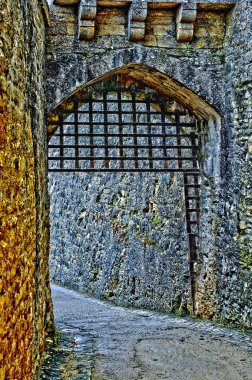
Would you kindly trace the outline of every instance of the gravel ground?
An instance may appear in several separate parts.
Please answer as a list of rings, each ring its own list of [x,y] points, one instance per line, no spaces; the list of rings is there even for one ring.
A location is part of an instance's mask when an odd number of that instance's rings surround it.
[[[55,318],[60,337],[58,347],[49,349],[40,374],[39,379],[56,380],[60,379],[77,380],[154,380],[158,379],[181,380],[252,380],[252,335],[225,328],[217,327],[210,323],[183,318],[177,318],[162,314],[144,310],[133,310],[115,306],[57,286],[52,285]]]

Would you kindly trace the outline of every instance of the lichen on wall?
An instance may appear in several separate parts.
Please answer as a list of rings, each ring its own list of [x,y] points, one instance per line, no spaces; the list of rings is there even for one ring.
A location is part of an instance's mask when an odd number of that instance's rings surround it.
[[[232,5],[229,1],[223,3],[214,0],[198,4],[197,16],[193,23],[193,42],[179,42],[176,36],[176,21],[175,9],[177,5],[149,4],[146,19],[141,24],[145,29],[145,37],[136,43],[130,41],[127,21],[125,23],[128,7],[117,9],[105,23],[106,5],[100,5],[97,18],[92,21],[97,25],[93,37],[88,40],[80,40],[78,35],[79,21],[75,6],[69,7],[52,5],[51,12],[53,21],[47,35],[47,78],[48,112],[77,88],[115,69],[134,63],[144,65],[178,81],[196,93],[201,100],[205,100],[214,107],[220,117],[206,118],[204,127],[206,132],[203,137],[200,151],[201,189],[201,204],[199,252],[198,263],[195,269],[197,278],[196,295],[196,313],[199,317],[251,327],[251,283],[249,279],[251,270],[251,212],[249,204],[251,189],[250,184],[251,172],[250,161],[251,157],[248,151],[248,141],[251,134],[251,80],[249,73],[251,69],[251,41],[250,22],[251,6],[248,0],[239,1]],[[69,243],[75,234],[73,229],[73,236],[67,232],[64,236],[65,247],[61,246],[57,228],[63,224],[64,209],[69,211],[68,217],[75,219],[85,206],[73,210],[71,205],[67,205],[68,193],[65,179],[58,177],[50,178],[53,203],[52,216],[55,211],[57,194],[64,197],[58,217],[58,221],[53,222],[53,246],[57,242],[57,251],[72,255]],[[100,262],[96,259],[92,274],[85,272],[87,277],[83,280],[88,288],[95,286],[105,274],[100,272]],[[121,221],[115,218],[110,225],[115,234],[126,241],[128,230]],[[83,210],[92,222],[97,216],[97,222],[102,215]],[[65,281],[66,269],[52,268],[53,272],[58,281],[56,273],[62,269],[61,281]],[[66,283],[76,285],[69,268]],[[81,182],[74,177],[80,194],[84,194]],[[53,259],[58,266],[65,255],[61,254]],[[147,250],[155,252],[155,247],[150,244]],[[120,288],[116,280],[111,286]],[[139,77],[144,75],[139,65]],[[112,24],[118,25],[118,34]],[[112,298],[121,292],[116,290]],[[111,272],[107,271],[107,282]],[[81,223],[75,231],[80,231]],[[155,240],[148,236],[149,242]],[[89,262],[95,262],[91,256]],[[127,278],[128,268],[124,273]],[[96,194],[102,198],[104,194]],[[115,256],[116,264],[119,256]],[[91,283],[86,283],[88,277]]]
[[[252,237],[251,214],[251,151],[249,147],[251,136],[251,5],[249,0],[240,0],[232,11],[229,0],[216,10],[218,1],[200,3],[193,27],[193,42],[180,43],[176,37],[176,1],[169,9],[150,7],[145,22],[145,39],[136,44],[128,38],[127,7],[108,12],[104,6],[98,9],[96,33],[91,41],[79,41],[79,20],[76,6],[67,8],[51,5],[52,24],[47,31],[47,63],[45,80],[44,51],[45,25],[49,20],[44,0],[0,0],[0,73],[1,77],[0,110],[1,115],[0,134],[0,234],[0,309],[0,379],[31,379],[42,353],[46,336],[45,331],[51,323],[51,307],[47,261],[49,232],[46,159],[47,155],[44,107],[49,110],[78,87],[116,68],[134,62],[146,65],[182,83],[208,102],[223,116],[220,124],[209,123],[204,127],[208,130],[201,154],[202,164],[201,228],[197,274],[197,304],[198,316],[251,327],[252,292],[251,275]],[[55,246],[59,254],[54,256],[52,273],[55,279],[78,289],[85,287],[88,292],[125,304],[167,310],[188,312],[190,307],[184,221],[181,206],[180,178],[167,176],[111,177],[70,176],[66,177],[51,177],[52,206],[53,224],[52,244],[64,241],[63,245]],[[61,197],[62,210],[57,208],[57,197]],[[70,178],[77,187],[67,188]],[[46,106],[43,93],[46,86]],[[138,189],[141,181],[145,190]],[[84,254],[86,264],[82,266]]]
[[[223,186],[226,192],[227,201],[225,213],[221,209],[222,232],[231,238],[229,242],[221,236],[219,245],[221,253],[218,259],[217,289],[218,296],[217,300],[220,320],[235,323],[242,324],[249,328],[252,327],[252,238],[251,208],[252,190],[252,159],[249,144],[252,134],[252,81],[251,77],[252,57],[251,20],[252,14],[251,1],[244,0],[238,3],[230,16],[233,20],[230,24],[225,42],[226,57],[225,61],[226,69],[225,74],[226,82],[225,91],[229,99],[226,103],[227,125],[227,132],[224,144],[228,159],[225,168],[224,182]],[[227,222],[223,229],[223,220]]]
[[[182,311],[187,312],[190,307],[190,294],[186,227],[184,215],[183,178],[177,175],[147,173],[87,175],[50,173],[50,183],[52,206],[51,210],[52,220],[51,253],[51,276],[53,280],[66,286],[95,295],[100,298],[107,299],[122,305],[143,307],[168,311]],[[69,181],[74,185],[69,189]]]
[[[91,192],[96,192],[95,184],[101,180],[97,175],[92,178],[75,175],[68,180],[64,176],[51,174],[49,185],[52,199],[51,218],[52,223],[51,256],[51,271],[53,280],[119,303],[148,307],[169,311],[192,312],[189,277],[187,236],[185,234],[185,218],[183,194],[180,181],[176,176],[174,180],[176,184],[174,193],[160,185],[160,192],[155,201],[162,210],[161,218],[152,211],[145,214],[142,210],[148,206],[142,204],[139,182],[144,184],[145,204],[152,198],[155,180],[163,184],[162,176],[157,177],[145,175],[141,178],[135,176],[115,177],[114,182],[106,175],[105,194],[97,189],[96,197],[101,198],[100,211],[96,210],[96,198],[88,199],[88,187],[84,192],[86,178],[89,178]],[[203,30],[209,26],[201,14],[195,30],[195,41],[192,45],[178,44],[175,35],[174,15],[169,10],[155,11],[150,10],[146,22],[146,39],[140,44],[135,44],[129,41],[125,32],[111,36],[109,30],[113,25],[113,17],[110,18],[103,35],[101,30],[105,21],[99,15],[106,10],[98,10],[97,22],[99,26],[99,32],[93,40],[78,42],[76,33],[77,21],[74,8],[52,6],[51,10],[53,22],[47,33],[47,58],[48,70],[47,90],[49,105],[54,106],[78,87],[115,69],[131,63],[139,63],[132,70],[131,75],[140,80],[148,80],[151,86],[156,87],[158,83],[168,94],[172,87],[174,93],[192,112],[197,110],[201,116],[217,117],[217,111],[208,114],[208,105],[197,95],[192,96],[187,86],[216,106],[225,101],[220,89],[222,70],[222,43],[216,44],[213,56],[211,33],[204,39]],[[214,176],[213,171],[218,172],[218,154],[215,154],[218,143],[219,126],[208,127],[206,122],[204,133],[214,135],[208,137],[209,143],[202,142],[202,170],[206,176]],[[211,199],[215,196],[213,190],[210,194],[210,202],[202,201],[202,208],[207,210],[207,217],[203,224],[202,230],[208,235],[209,250],[202,251],[207,256],[213,244],[208,221],[211,210]],[[117,198],[120,190],[120,180],[123,184],[123,190],[136,206],[135,215],[131,210],[128,204],[123,206]],[[83,223],[79,223],[79,216],[83,211],[88,219],[83,229]],[[114,193],[116,201],[113,208],[106,193]],[[213,299],[201,294],[201,299],[212,307]],[[165,85],[165,78],[171,77],[183,83],[177,85],[177,92],[172,78]],[[125,27],[125,19],[113,13],[114,17]],[[223,37],[223,26],[220,21],[216,30]],[[109,217],[115,207],[119,216]],[[216,17],[223,20],[224,15],[221,11]],[[163,240],[167,242],[166,247],[158,243]],[[209,270],[215,288],[213,271]],[[201,39],[201,47],[197,47],[198,39]],[[67,57],[62,50],[62,46],[68,52]],[[176,198],[176,191],[180,194],[180,199]],[[62,33],[55,35],[57,28]],[[172,17],[164,19],[168,13]],[[219,95],[213,98],[213,93]],[[121,14],[126,10],[120,9]],[[106,236],[102,232],[105,228]],[[212,16],[207,13],[207,18]]]
[[[0,308],[0,379],[32,379],[39,356],[39,352],[44,345],[46,323],[45,318],[45,305],[39,309],[38,304],[48,305],[49,297],[46,281],[45,269],[47,260],[48,248],[47,242],[38,230],[38,216],[43,216],[46,220],[47,214],[42,201],[46,196],[46,161],[41,157],[46,157],[43,141],[34,141],[34,139],[45,131],[43,94],[43,75],[45,22],[39,3],[35,1],[6,1],[0,0],[0,74],[1,82],[0,105],[0,217],[0,290],[1,299]],[[38,188],[37,176],[44,176],[44,187]],[[42,272],[38,273],[38,267],[44,267]],[[39,297],[39,302],[35,303],[35,297]],[[38,339],[35,339],[37,330],[39,333]],[[41,152],[38,156],[36,149]],[[38,170],[38,159],[40,163]]]

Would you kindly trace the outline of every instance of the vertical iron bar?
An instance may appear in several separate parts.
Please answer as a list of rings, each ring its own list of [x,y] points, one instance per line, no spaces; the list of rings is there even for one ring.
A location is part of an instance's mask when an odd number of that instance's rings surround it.
[[[194,186],[193,188],[195,200],[194,199],[195,204],[196,214],[196,231],[193,232],[195,233],[190,235],[191,241],[191,264],[193,267],[193,272],[195,276],[194,270],[194,266],[197,261],[197,245],[198,241],[199,225],[199,197],[198,174],[194,174],[192,179]],[[193,146],[192,150],[193,160],[193,168],[198,168],[197,152],[196,147],[196,137],[195,132],[191,133],[191,145]],[[195,288],[195,283],[194,286]]]
[[[198,169],[197,150],[196,140],[196,136],[194,132],[192,132],[191,135],[191,144],[193,148],[192,147],[193,163],[193,168]],[[198,185],[199,183],[198,178],[198,174],[194,174],[194,183],[195,187],[194,190],[195,196],[197,199],[196,205],[197,213],[196,211],[197,221],[197,225],[199,222],[199,211],[200,213],[199,206],[199,189]]]
[[[150,110],[150,99],[148,98],[146,98],[147,117],[148,137],[149,153],[149,158],[152,158],[152,130]],[[149,168],[152,169],[153,167],[153,160],[149,160]]]
[[[60,111],[59,116],[60,135],[60,169],[63,169],[64,167],[64,135],[63,137],[64,133],[63,124],[64,119],[63,114],[63,107]]]
[[[193,313],[195,310],[195,264],[197,260],[197,242],[196,244],[197,236],[197,232],[194,227],[192,230],[192,226],[196,225],[191,223],[195,222],[191,220],[191,214],[192,216],[194,211],[191,210],[190,201],[189,199],[191,196],[187,187],[186,188],[186,184],[195,185],[195,174],[188,174],[184,174],[185,194],[186,213],[187,225],[188,240],[189,246],[189,264],[190,276],[192,296],[193,308]],[[196,194],[198,194],[198,190],[197,186],[189,187],[193,192],[193,197],[196,197]],[[193,183],[188,180],[191,179]],[[198,223],[196,220],[197,226],[198,227]]]
[[[92,94],[90,91],[89,96],[89,121],[90,139],[90,157],[94,157],[94,151],[93,147],[92,147],[94,143],[93,138],[93,103]],[[94,160],[91,158],[90,161],[90,169],[94,169]]]
[[[161,103],[160,101],[161,114],[162,132],[163,135],[165,135],[166,131],[165,125],[166,127],[165,112],[165,103],[163,98]],[[166,138],[167,137],[163,136],[162,141],[162,145],[164,146],[163,151],[164,157],[167,157],[167,151],[165,147],[166,145]],[[167,161],[164,161],[164,169],[168,169],[168,165]]]
[[[178,151],[177,149],[179,159],[178,162],[178,167],[180,170],[183,166],[182,163],[181,154],[181,150],[180,145],[181,147],[180,129],[180,118],[179,111],[177,110],[175,110],[175,117],[176,129],[177,145],[179,146]]]
[[[78,127],[78,99],[75,99],[74,102],[74,121],[75,145],[75,158],[76,156],[75,164],[75,168],[78,169],[79,169],[79,151],[78,144],[79,146],[78,132],[79,134]]]
[[[191,257],[195,255],[194,249],[194,240],[193,235],[191,235],[190,211],[189,212],[188,205],[187,201],[188,203],[187,197],[188,199],[188,178],[187,174],[183,174],[184,186],[185,209],[185,210],[187,230],[189,251],[189,270],[191,290],[192,304],[192,310],[194,314],[195,308],[195,287],[194,266],[194,262]],[[180,130],[179,126],[180,122],[179,112],[175,111],[176,134],[177,136],[177,146],[181,146]],[[183,167],[182,160],[178,160],[178,168],[182,168]],[[178,148],[178,157],[181,157],[181,148]]]
[[[132,86],[131,89],[132,107],[133,128],[134,138],[134,159],[135,167],[137,170],[138,166],[138,153],[137,142],[138,144],[137,135],[137,127],[136,108],[136,98],[135,87]]]
[[[123,136],[123,132],[122,121],[123,123],[122,116],[122,106],[121,91],[121,87],[119,82],[117,82],[117,94],[118,112],[118,116],[119,134],[119,141],[120,149],[119,147],[120,165],[120,169],[124,169],[123,152],[123,139],[122,134]]]
[[[109,157],[108,140],[108,127],[107,110],[107,93],[105,90],[103,93],[103,99],[104,117],[104,137],[105,153],[105,157]],[[109,168],[109,160],[106,159],[104,160],[105,168]]]

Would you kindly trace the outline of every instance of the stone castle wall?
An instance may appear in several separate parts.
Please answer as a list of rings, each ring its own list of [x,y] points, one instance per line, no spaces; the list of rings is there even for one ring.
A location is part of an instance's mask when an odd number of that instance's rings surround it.
[[[217,109],[221,117],[221,124],[206,125],[206,137],[202,147],[201,220],[198,263],[197,267],[196,310],[198,316],[251,326],[251,285],[250,281],[251,263],[250,221],[251,215],[249,190],[249,159],[247,142],[251,129],[249,68],[251,64],[249,14],[252,8],[248,1],[241,1],[231,10],[229,1],[223,1],[221,7],[218,1],[211,1],[209,5],[199,7],[194,26],[192,42],[180,42],[176,35],[176,14],[172,8],[149,8],[145,24],[145,38],[138,42],[131,42],[127,30],[127,11],[123,7],[112,10],[104,6],[97,9],[94,32],[90,39],[79,40],[76,5],[68,7],[56,5],[51,6],[52,25],[47,34],[47,78],[48,110],[80,86],[114,69],[133,62],[141,63],[164,73],[193,90]],[[105,175],[61,174],[51,173],[50,178],[52,236],[51,243],[51,272],[53,280],[70,287],[119,303],[171,311],[188,312],[190,308],[190,292],[188,280],[187,253],[184,232],[185,228],[180,185],[178,176],[172,182],[169,176],[141,175]],[[144,212],[149,199],[154,202],[156,211]]]
[[[227,201],[225,209],[220,210],[220,224],[219,253],[217,261],[217,295],[219,315],[221,319],[233,322],[238,319],[239,323],[251,327],[252,313],[252,281],[251,277],[252,265],[252,197],[252,184],[251,180],[252,172],[251,166],[252,162],[251,149],[252,121],[252,29],[251,25],[252,9],[251,1],[241,1],[230,15],[233,19],[225,43],[225,74],[226,82],[224,90],[229,99],[226,104],[225,112],[227,116],[225,128],[226,132],[223,141],[223,150],[227,156],[226,164],[222,169],[223,186]],[[232,236],[232,241],[228,242],[224,236]],[[224,227],[223,221],[228,221]]]
[[[45,332],[50,316],[50,297],[48,285],[48,268],[47,264],[48,254],[48,205],[46,181],[46,130],[44,116],[44,53],[46,6],[42,1],[10,1],[0,0],[0,76],[1,80],[0,105],[1,120],[0,129],[0,233],[0,291],[1,295],[0,312],[0,379],[32,379],[45,341]]]
[[[201,160],[201,221],[196,291],[196,313],[200,316],[251,327],[251,303],[252,295],[251,272],[252,265],[251,218],[252,199],[251,188],[251,128],[251,0],[242,0],[232,9],[232,1],[202,1],[196,15],[194,5],[190,5],[190,18],[183,16],[183,6],[179,1],[167,2],[142,2],[141,12],[120,2],[114,8],[111,3],[94,1],[78,13],[78,0],[56,0],[50,6],[51,26],[45,1],[0,0],[0,72],[1,82],[0,105],[1,118],[0,131],[0,219],[0,294],[0,379],[32,379],[44,347],[47,332],[51,325],[52,313],[49,285],[48,260],[49,231],[46,158],[47,154],[44,109],[49,111],[78,87],[112,70],[131,63],[144,64],[141,75],[148,74],[148,67],[159,71],[187,86],[216,109],[221,118],[202,123]],[[180,175],[117,175],[51,174],[50,179],[52,239],[51,273],[54,280],[68,286],[122,304],[186,313],[190,311],[190,289],[188,279],[187,250]],[[46,62],[45,68],[45,36],[47,41]]]
[[[52,239],[51,272],[53,280],[70,287],[85,291],[121,304],[155,308],[160,310],[188,312],[191,308],[188,266],[188,257],[182,186],[182,179],[178,176],[144,174],[140,175],[100,175],[50,174]],[[204,42],[200,32],[203,23],[210,24],[210,33],[213,33],[211,12],[201,13],[195,29],[196,43],[189,49],[187,44],[178,44],[175,34],[174,20],[174,11],[168,10],[169,19],[167,24],[167,9],[162,9],[149,19],[149,23],[161,25],[150,27],[149,38],[142,43],[137,44],[129,41],[124,25],[125,20],[124,9],[115,10],[114,20],[110,19],[111,26],[103,25],[98,13],[98,38],[88,42],[78,41],[76,26],[76,9],[53,6],[51,10],[52,24],[47,33],[48,98],[52,100],[51,106],[82,84],[111,70],[132,62],[139,62],[159,70],[202,93],[206,99],[213,103],[213,87],[220,96],[215,102],[219,105],[225,101],[219,88],[222,74],[222,55],[220,42],[218,47],[212,45],[212,39],[206,36]],[[108,36],[114,28],[113,22],[122,23],[120,35]],[[112,10],[104,8],[101,12],[105,21],[105,13]],[[205,49],[197,49],[199,42],[204,43]],[[216,75],[211,76],[211,70],[206,69],[210,64]],[[222,20],[225,12],[216,15],[218,20]],[[219,33],[223,34],[223,25],[219,22]],[[216,54],[208,60],[213,47]],[[55,35],[60,27],[63,35]],[[70,189],[69,183],[76,184]],[[154,208],[149,204],[154,202]],[[206,79],[208,86],[204,85]]]
[[[221,148],[223,160],[221,167],[221,198],[225,199],[225,204],[221,204],[220,199],[217,200],[216,215],[216,236],[214,270],[216,270],[216,288],[214,296],[216,300],[216,313],[215,318],[223,322],[235,323],[251,327],[251,311],[252,293],[251,272],[252,268],[251,219],[251,149],[248,140],[252,133],[251,102],[251,69],[252,65],[251,44],[251,2],[247,1],[240,1],[228,16],[231,21],[224,43],[225,58],[224,63],[224,82],[222,91],[226,96],[222,134],[222,141]],[[199,279],[199,292],[203,294],[207,292],[208,285],[207,276],[202,275]]]

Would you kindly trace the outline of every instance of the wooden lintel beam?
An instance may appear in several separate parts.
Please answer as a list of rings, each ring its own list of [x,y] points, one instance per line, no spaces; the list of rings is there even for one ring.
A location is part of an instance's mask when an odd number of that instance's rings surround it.
[[[223,10],[232,8],[237,2],[237,0],[224,0],[217,2],[213,0],[201,0],[197,1],[193,1],[190,3],[196,3],[199,9],[204,9],[208,10],[209,9],[213,10],[215,9],[219,9]],[[189,2],[186,0],[146,0],[148,4],[152,9],[152,7],[165,8],[175,8],[181,4],[186,4]],[[125,5],[137,2],[137,0],[97,0],[98,5],[104,5],[108,4],[112,7],[115,3],[115,6],[121,5]],[[55,0],[52,2],[56,5],[69,6],[75,5],[80,3],[80,0]],[[87,0],[85,1],[87,4],[91,1]]]

